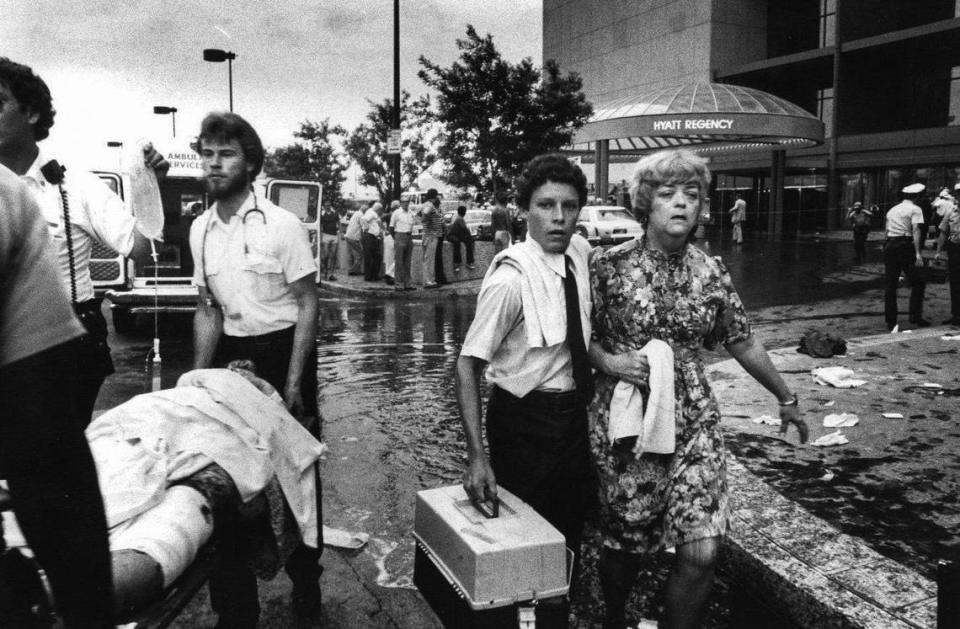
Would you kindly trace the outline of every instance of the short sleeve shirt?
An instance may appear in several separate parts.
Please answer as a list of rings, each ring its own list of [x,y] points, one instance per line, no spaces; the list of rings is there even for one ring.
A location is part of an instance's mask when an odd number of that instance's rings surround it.
[[[393,211],[390,221],[390,227],[394,228],[396,233],[411,233],[413,228],[414,218],[412,212],[408,211],[401,207]]]
[[[85,331],[75,317],[66,292],[58,277],[57,262],[53,253],[50,236],[39,208],[27,188],[12,171],[0,165],[0,208],[4,216],[0,223],[0,368],[82,335]]]
[[[528,348],[524,323],[520,271],[510,265],[502,264],[484,279],[478,298],[476,313],[462,346],[461,354],[481,359],[489,363],[486,374],[487,381],[521,398],[533,390],[548,391],[570,391],[575,389],[570,350],[567,342],[545,347]],[[582,310],[589,310],[589,281],[588,262],[590,249],[585,240],[575,238],[565,253],[572,259]],[[559,259],[548,262],[556,274],[553,290],[563,293],[563,278],[566,272],[563,256],[554,254]],[[589,311],[585,317],[584,332],[589,335]],[[534,246],[536,241],[530,240],[529,245]]]
[[[923,214],[920,207],[908,200],[904,200],[890,209],[887,213],[886,218],[886,235],[888,238],[913,236],[913,226],[923,224],[924,220]]]
[[[134,246],[135,219],[122,200],[96,175],[81,170],[67,169],[62,185],[67,197],[77,294],[77,301],[85,301],[94,298],[94,289],[89,268],[94,242],[98,241],[122,255],[128,255]],[[64,211],[59,186],[48,183],[41,173],[41,167],[50,159],[41,152],[36,160],[22,177],[41,210],[52,238],[59,269],[58,274],[69,295],[70,285],[70,260]]]
[[[369,208],[363,215],[361,222],[363,232],[368,233],[373,236],[379,236],[381,232],[381,227],[380,218],[378,212],[372,208]]]
[[[298,303],[290,284],[316,272],[316,265],[306,230],[296,216],[263,198],[256,198],[251,194],[238,211],[225,223],[219,218],[216,203],[192,224],[190,234],[190,244],[195,266],[193,282],[198,286],[206,286],[223,310],[223,330],[226,335],[241,337],[260,335],[284,329],[296,324],[299,311]]]
[[[960,244],[960,210],[954,208],[945,215],[939,224],[939,228],[946,236],[948,242],[956,244]]]

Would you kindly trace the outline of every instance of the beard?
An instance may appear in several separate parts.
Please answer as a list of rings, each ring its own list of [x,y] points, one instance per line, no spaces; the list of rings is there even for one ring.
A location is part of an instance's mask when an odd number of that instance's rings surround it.
[[[208,195],[212,200],[217,201],[231,197],[244,191],[250,186],[250,181],[245,172],[235,176],[227,176],[212,178],[207,175],[204,176],[203,181],[204,187]]]

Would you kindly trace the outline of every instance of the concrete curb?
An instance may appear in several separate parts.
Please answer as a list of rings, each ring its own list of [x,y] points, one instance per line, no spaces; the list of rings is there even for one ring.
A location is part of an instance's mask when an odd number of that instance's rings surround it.
[[[777,626],[817,629],[828,627],[859,629],[935,629],[937,622],[937,584],[914,570],[881,555],[859,539],[843,533],[794,502],[782,496],[730,455],[728,459],[728,479],[734,507],[730,533],[724,543],[722,571],[762,605],[764,601],[776,601],[776,607],[766,609],[776,619]],[[734,359],[708,366],[707,370],[724,414],[758,411],[756,394],[742,384],[750,378]],[[944,328],[930,328],[906,333],[874,335],[848,341],[848,351],[913,341],[925,342],[943,335]],[[769,351],[778,369],[795,368],[794,373],[808,370],[810,358],[796,352],[796,346]]]
[[[391,300],[444,301],[461,298],[475,298],[479,292],[480,280],[466,280],[430,289],[418,287],[410,291],[398,291],[392,286],[371,284],[367,286],[358,284],[324,280],[317,289],[321,296],[330,295]]]

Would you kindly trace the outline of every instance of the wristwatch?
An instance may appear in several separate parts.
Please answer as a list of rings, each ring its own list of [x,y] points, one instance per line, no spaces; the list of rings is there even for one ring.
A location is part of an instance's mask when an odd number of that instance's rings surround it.
[[[796,393],[792,393],[789,401],[785,402],[780,402],[779,405],[781,407],[798,406],[798,399]]]

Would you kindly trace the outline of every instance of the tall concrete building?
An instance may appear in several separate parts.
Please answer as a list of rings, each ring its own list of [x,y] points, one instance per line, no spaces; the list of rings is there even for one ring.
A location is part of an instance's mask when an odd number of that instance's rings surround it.
[[[712,154],[716,188],[712,196],[715,217],[724,222],[736,191],[744,194],[750,209],[748,228],[765,235],[790,238],[801,232],[842,227],[845,209],[858,200],[881,209],[874,219],[880,227],[884,210],[899,201],[899,190],[908,183],[922,181],[931,195],[960,181],[960,0],[543,0],[543,57],[557,60],[562,70],[580,73],[588,100],[598,109],[611,102],[650,88],[697,82],[727,83],[763,90],[798,105],[825,122],[826,140],[820,147],[787,151],[782,201],[783,216],[775,222],[770,219],[771,159],[769,152]]]

